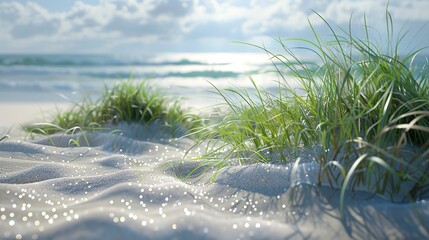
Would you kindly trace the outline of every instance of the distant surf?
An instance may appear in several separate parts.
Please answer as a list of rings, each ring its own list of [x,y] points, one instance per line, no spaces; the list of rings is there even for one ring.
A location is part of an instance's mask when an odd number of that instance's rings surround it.
[[[59,55],[40,54],[32,55],[12,54],[0,55],[0,102],[21,101],[63,101],[69,99],[77,100],[86,96],[96,96],[104,87],[126,79],[140,80],[144,79],[167,90],[174,95],[189,96],[191,92],[212,91],[213,89],[209,82],[221,88],[235,86],[251,87],[251,82],[247,81],[248,75],[260,80],[261,85],[269,86],[274,84],[275,77],[268,56],[262,53],[175,53],[141,56],[86,55],[63,54]]]

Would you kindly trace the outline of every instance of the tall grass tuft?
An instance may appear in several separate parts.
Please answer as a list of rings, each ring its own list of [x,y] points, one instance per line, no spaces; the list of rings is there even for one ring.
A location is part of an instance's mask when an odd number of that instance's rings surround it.
[[[171,130],[172,137],[181,132],[200,126],[202,123],[200,118],[194,114],[190,114],[180,107],[178,101],[171,101],[164,96],[162,92],[150,85],[145,81],[136,82],[130,81],[125,81],[115,85],[111,88],[106,88],[98,100],[85,99],[82,103],[74,105],[70,110],[57,113],[51,123],[38,123],[24,126],[25,130],[30,133],[35,133],[48,135],[58,132],[72,133],[76,131],[93,130],[98,130],[103,128],[107,124],[116,124],[121,122],[149,124],[156,121],[160,122]]]
[[[235,89],[217,90],[231,110],[224,120],[208,129],[207,139],[212,139],[206,158],[221,160],[223,166],[232,158],[239,159],[242,164],[256,161],[269,162],[274,161],[289,162],[294,161],[298,151],[304,147],[320,147],[321,151],[314,159],[320,163],[319,182],[326,181],[333,186],[341,188],[342,200],[347,189],[354,190],[360,188],[383,195],[395,201],[414,200],[429,194],[429,78],[428,65],[417,67],[413,61],[422,49],[416,50],[405,55],[400,54],[399,48],[406,35],[401,35],[394,40],[393,20],[390,13],[386,10],[386,30],[387,42],[378,48],[371,37],[371,29],[364,20],[365,37],[361,38],[353,35],[352,29],[336,31],[323,17],[319,15],[331,32],[333,40],[325,41],[309,21],[310,27],[314,35],[314,41],[297,38],[277,41],[284,53],[275,53],[264,47],[254,45],[267,53],[280,77],[278,93],[272,95],[253,84],[257,94]],[[308,51],[319,59],[314,62],[307,62],[300,58],[296,51]],[[288,48],[290,42],[300,42],[304,46],[299,48]],[[291,79],[298,82],[298,88],[291,84]]]

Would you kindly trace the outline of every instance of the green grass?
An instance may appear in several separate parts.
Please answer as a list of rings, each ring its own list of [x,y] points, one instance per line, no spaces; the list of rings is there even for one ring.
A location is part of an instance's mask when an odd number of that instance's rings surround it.
[[[70,133],[92,130],[99,130],[104,128],[106,124],[116,124],[122,122],[148,124],[156,121],[160,122],[169,129],[172,137],[183,135],[187,131],[201,125],[202,121],[198,116],[188,113],[180,107],[179,101],[171,101],[161,92],[157,89],[151,86],[145,81],[136,82],[130,81],[124,81],[115,85],[111,89],[106,87],[100,98],[95,101],[88,98],[81,103],[74,105],[70,110],[63,112],[58,112],[53,118],[52,122],[46,123],[37,123],[24,126],[24,130],[31,134],[42,134],[47,135],[59,132]]]
[[[319,182],[325,179],[333,186],[341,188],[342,200],[346,190],[364,186],[369,191],[383,195],[395,201],[415,200],[422,196],[427,196],[429,189],[429,97],[429,74],[427,65],[418,69],[413,62],[421,48],[403,56],[399,52],[399,48],[406,34],[394,35],[393,21],[390,14],[386,10],[386,33],[387,41],[378,47],[371,37],[373,32],[364,19],[364,38],[354,36],[351,28],[347,30],[336,30],[319,15],[331,31],[333,40],[325,41],[309,21],[310,27],[314,34],[314,41],[303,39],[276,39],[283,53],[275,53],[264,47],[252,45],[261,49],[272,59],[273,65],[281,78],[277,94],[272,95],[254,85],[256,95],[245,90],[233,89],[217,90],[224,99],[230,110],[223,121],[205,129],[208,142],[208,152],[203,158],[219,167],[224,167],[232,159],[238,159],[242,163],[281,161],[279,162],[293,162],[300,148],[321,146],[322,151],[314,159],[320,163]],[[297,57],[304,51],[308,51],[320,59],[316,62],[307,62]],[[303,47],[291,49],[287,46],[291,43],[301,43]],[[298,82],[298,88],[289,83],[291,78]]]
[[[6,141],[7,138],[8,140],[9,136],[7,135],[0,137],[0,142],[5,141]]]

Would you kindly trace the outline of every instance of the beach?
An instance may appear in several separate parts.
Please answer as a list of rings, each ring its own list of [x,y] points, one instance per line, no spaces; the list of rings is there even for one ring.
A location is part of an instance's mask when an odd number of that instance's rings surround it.
[[[70,139],[83,139],[81,134],[71,135],[60,134],[31,140],[8,140],[0,144],[1,175],[0,180],[0,231],[3,239],[205,239],[365,239],[423,239],[428,237],[429,210],[427,201],[405,204],[393,203],[365,192],[348,193],[343,217],[339,209],[339,191],[326,186],[315,186],[317,167],[313,164],[301,164],[296,172],[292,173],[292,165],[258,164],[228,167],[222,170],[214,182],[210,182],[211,171],[201,174],[193,171],[200,162],[193,160],[182,160],[182,156],[194,143],[187,138],[169,142],[156,125],[145,128],[141,126],[124,124],[114,128],[122,130],[120,134],[113,134],[109,131],[87,133],[89,147],[84,140],[81,147],[69,147]],[[193,155],[201,154],[196,149]]]
[[[29,123],[30,122],[43,121],[50,117],[50,115],[54,115],[57,111],[66,110],[70,104],[64,103],[60,104],[56,103],[37,103],[31,102],[21,103],[14,102],[10,103],[0,103],[0,111],[2,114],[1,126],[4,128],[12,127],[18,127],[23,124]]]
[[[319,164],[311,160],[315,153],[302,151],[299,163],[271,163],[231,164],[220,170],[213,180],[216,168],[203,171],[204,160],[193,160],[205,153],[203,148],[193,148],[196,142],[190,137],[172,138],[158,121],[148,125],[121,123],[107,126],[102,130],[69,134],[59,133],[47,136],[36,135],[32,138],[20,129],[21,124],[48,121],[57,110],[66,110],[85,96],[96,97],[104,86],[122,80],[116,76],[104,81],[94,81],[100,77],[88,76],[100,74],[104,78],[113,63],[88,66],[55,66],[51,62],[49,66],[34,65],[25,67],[27,73],[21,69],[1,68],[4,74],[0,80],[3,95],[0,99],[0,138],[4,135],[11,136],[0,143],[0,239],[425,239],[429,238],[429,201],[423,199],[415,202],[397,203],[366,191],[346,192],[344,210],[340,210],[340,190],[326,184],[318,185]],[[173,62],[160,63],[164,73],[152,82],[177,99],[183,99],[183,106],[198,112],[207,112],[207,108],[216,107],[220,100],[207,80],[222,88],[233,86],[252,87],[251,83],[235,80],[246,78],[246,69],[239,73],[230,73],[236,66],[224,65],[223,58],[214,65],[204,65],[207,60],[183,62],[180,56]],[[140,77],[148,76],[157,61],[151,61],[140,69]],[[130,65],[117,63],[113,68],[124,72],[144,63],[138,62]],[[276,84],[261,82],[267,88]],[[64,78],[57,75],[68,73]],[[176,73],[182,71],[181,79]],[[256,64],[255,68],[260,69],[261,65]],[[75,79],[68,82],[63,79]]]

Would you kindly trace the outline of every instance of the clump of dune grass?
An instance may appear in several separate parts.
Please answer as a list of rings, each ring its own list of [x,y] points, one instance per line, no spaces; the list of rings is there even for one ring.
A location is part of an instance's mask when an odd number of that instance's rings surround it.
[[[319,183],[326,179],[332,186],[341,187],[341,196],[343,200],[346,189],[352,190],[363,187],[367,190],[390,198],[395,201],[415,200],[428,195],[429,185],[429,76],[427,65],[418,67],[413,63],[421,48],[405,55],[399,54],[399,48],[406,35],[394,36],[393,20],[390,13],[386,10],[386,32],[387,42],[378,48],[371,37],[371,29],[364,18],[365,37],[361,38],[354,36],[351,27],[347,30],[336,30],[320,16],[332,33],[333,41],[325,41],[309,21],[315,40],[297,39],[277,40],[284,53],[275,53],[263,47],[254,45],[267,53],[281,78],[277,94],[272,95],[254,85],[256,94],[236,89],[217,90],[231,110],[223,121],[207,129],[206,139],[210,139],[206,159],[213,162],[219,167],[225,166],[231,158],[238,159],[242,164],[256,161],[269,162],[273,161],[288,162],[294,161],[298,150],[307,147],[321,147],[321,152],[313,158],[320,163]],[[318,57],[319,61],[309,62],[300,59],[298,52],[307,51]],[[302,43],[303,47],[289,49],[288,44],[293,41]],[[297,88],[289,83],[290,78],[299,83]]]
[[[74,105],[70,110],[63,112],[59,112],[54,116],[52,121],[47,123],[37,123],[24,126],[24,128],[30,135],[34,133],[48,135],[59,132],[70,133],[103,129],[106,124],[116,124],[122,122],[148,124],[155,122],[159,122],[168,128],[172,136],[196,127],[202,123],[200,118],[194,114],[190,114],[180,107],[179,102],[169,100],[164,94],[154,87],[149,85],[147,81],[136,82],[128,80],[119,83],[110,88],[106,87],[100,98],[94,101],[88,98],[79,103]]]

